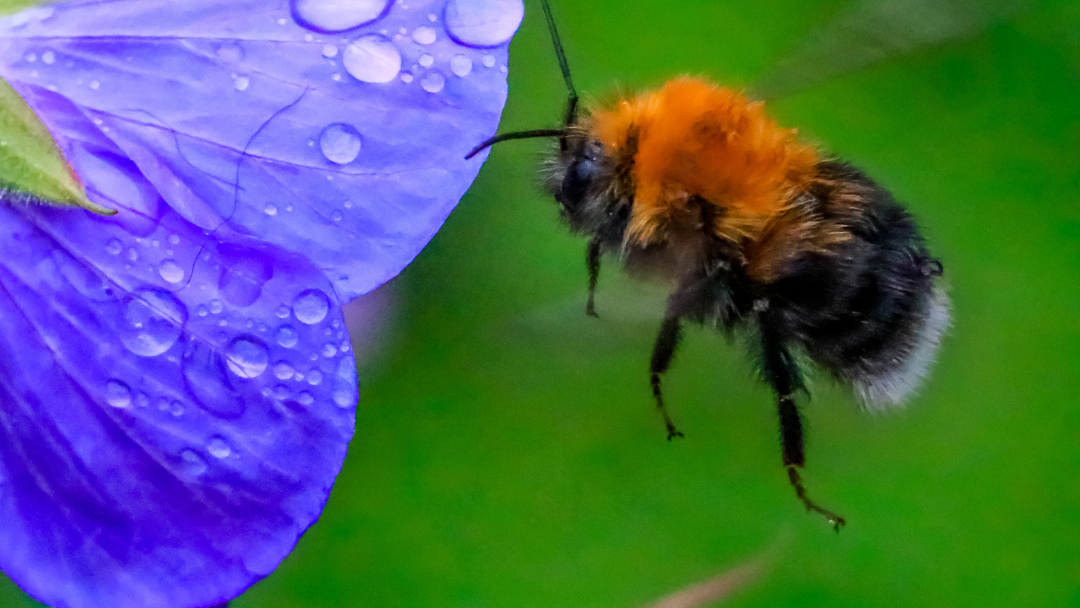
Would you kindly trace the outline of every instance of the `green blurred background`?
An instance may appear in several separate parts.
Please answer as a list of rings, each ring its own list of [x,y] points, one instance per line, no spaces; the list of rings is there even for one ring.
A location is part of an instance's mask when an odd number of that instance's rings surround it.
[[[848,390],[819,380],[808,408],[808,481],[811,495],[848,518],[840,535],[797,503],[781,465],[771,394],[755,380],[742,348],[704,330],[689,331],[666,385],[670,408],[687,439],[668,444],[648,391],[647,363],[663,305],[663,291],[631,283],[607,260],[598,293],[599,320],[584,317],[584,241],[568,236],[551,201],[537,190],[534,166],[543,142],[501,143],[444,228],[418,259],[387,288],[394,303],[380,348],[363,362],[356,436],[325,513],[278,570],[232,604],[236,607],[638,607],[758,557],[761,575],[723,602],[723,606],[1080,606],[1080,91],[1080,3],[881,0],[636,1],[556,2],[554,8],[577,86],[586,98],[658,85],[676,73],[704,74],[731,86],[750,86],[764,77],[779,91],[793,72],[807,85],[768,104],[781,122],[863,168],[907,203],[945,264],[955,318],[930,382],[906,410],[876,416],[859,411]],[[566,97],[538,3],[527,1],[526,20],[511,46],[510,95],[501,131],[554,126]],[[844,39],[889,10],[910,24],[892,31],[900,40],[925,23],[926,44],[867,67],[834,74],[862,52]],[[0,607],[36,605],[6,579],[1,579]],[[928,6],[947,7],[944,16],[918,13]]]

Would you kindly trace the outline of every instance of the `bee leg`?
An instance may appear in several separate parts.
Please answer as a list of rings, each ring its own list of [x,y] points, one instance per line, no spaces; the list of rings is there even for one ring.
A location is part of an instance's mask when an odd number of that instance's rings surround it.
[[[595,310],[595,291],[597,286],[600,268],[601,254],[601,239],[595,236],[588,244],[586,255],[589,282],[586,315],[594,317],[599,317]]]
[[[798,497],[808,511],[815,511],[826,517],[837,532],[846,522],[840,515],[819,505],[810,499],[798,471],[805,466],[804,436],[802,418],[795,401],[795,392],[803,387],[797,365],[790,353],[776,334],[768,329],[763,321],[762,326],[763,341],[762,364],[763,375],[776,394],[780,424],[783,464],[787,471],[790,483],[794,488]]]
[[[666,410],[662,396],[660,380],[662,375],[668,370],[678,345],[681,335],[680,317],[668,315],[661,326],[652,354],[650,368],[652,391],[657,403],[657,407],[663,417],[667,429],[669,441],[675,437],[684,437],[683,433],[677,430]]]

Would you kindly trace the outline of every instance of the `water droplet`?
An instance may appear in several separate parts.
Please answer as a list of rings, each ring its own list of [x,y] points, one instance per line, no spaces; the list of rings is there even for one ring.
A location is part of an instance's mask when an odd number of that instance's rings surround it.
[[[211,438],[207,445],[207,450],[211,456],[220,459],[227,458],[232,452],[231,448],[227,442],[221,437],[216,436]]]
[[[332,343],[325,343],[322,348],[322,356],[327,358],[331,357],[336,356],[337,352],[337,346]]]
[[[295,370],[290,364],[284,361],[281,361],[274,364],[273,368],[273,372],[276,377],[281,380],[287,380],[292,376]]]
[[[210,302],[209,307],[211,314],[220,314],[223,310],[223,304],[219,299],[215,299]]]
[[[125,383],[115,379],[111,379],[106,382],[104,395],[107,403],[111,406],[117,408],[126,408],[131,404],[132,396],[130,389]]]
[[[199,305],[196,310],[198,317],[206,317],[209,313],[209,311],[205,305]]]
[[[131,262],[135,262],[139,260],[139,255],[138,251],[134,248],[129,248],[126,255],[127,259]]]
[[[222,43],[215,52],[216,57],[223,62],[228,63],[235,63],[241,61],[244,57],[244,52],[242,48],[238,43],[231,41],[227,41]]]
[[[400,77],[401,81],[407,84],[412,82],[414,78],[413,75],[407,72],[403,72]]]
[[[41,58],[42,62],[49,65],[55,63],[56,59],[55,53],[50,50],[42,53]]]
[[[288,348],[294,347],[298,342],[298,335],[295,329],[288,325],[283,325],[277,329],[275,335],[277,343],[281,346]]]
[[[290,391],[288,387],[282,384],[276,385],[273,390],[273,395],[276,399],[283,400],[289,397]]]
[[[339,407],[346,408],[356,404],[358,397],[358,384],[355,363],[351,358],[344,358],[340,360],[334,382],[334,389],[332,395],[333,400]]]
[[[415,29],[412,34],[412,39],[417,43],[423,45],[429,45],[435,42],[437,37],[435,29],[427,26],[422,26]]]
[[[268,203],[264,208],[264,213],[269,216],[275,216],[278,211],[277,207],[273,203]]]
[[[332,162],[342,165],[348,164],[358,157],[361,147],[361,137],[355,128],[345,123],[333,123],[325,128],[319,136],[319,146],[324,156]]]
[[[268,366],[269,356],[267,347],[260,339],[254,336],[242,336],[235,339],[229,344],[226,354],[226,362],[230,371],[242,378],[255,378],[262,374]]]
[[[522,21],[524,14],[524,5],[522,0],[449,0],[446,6],[444,20],[447,31],[454,40],[463,45],[477,47],[493,47],[504,43],[510,39]]]
[[[343,214],[340,210],[336,210],[331,213],[331,219],[335,222],[339,222],[343,220]]]
[[[25,61],[30,62],[35,62],[37,59],[37,55],[33,53],[27,53],[24,57]]]
[[[250,83],[250,78],[246,76],[237,76],[234,81],[234,88],[238,91],[245,91],[249,87]]]
[[[315,386],[321,383],[323,378],[322,374],[318,369],[312,370],[307,374],[307,382],[311,385]]]
[[[348,45],[344,51],[342,61],[345,68],[354,78],[363,82],[376,83],[383,83],[388,82],[397,76],[401,67],[401,56],[396,46],[388,39],[380,35],[369,35],[360,38]]]
[[[174,417],[178,417],[182,416],[185,410],[182,403],[175,400],[171,402],[169,410]]]
[[[371,23],[385,16],[390,8],[391,0],[350,0],[346,2],[339,0],[292,0],[293,16],[301,26],[318,32],[333,33],[349,30]]]
[[[313,35],[309,33],[310,34],[305,34],[304,39],[306,42],[310,42],[314,41],[314,37]]]
[[[208,467],[203,457],[193,450],[189,449],[183,449],[180,454],[183,469],[188,474],[192,476],[199,476],[203,474],[207,471]]]
[[[426,68],[432,66],[434,62],[434,59],[432,55],[425,53],[419,57],[418,62],[420,65]]]
[[[332,58],[338,56],[339,50],[337,46],[330,44],[323,46],[322,55],[327,58]]]
[[[486,67],[490,68],[495,66],[496,61],[493,55],[484,55],[482,58],[482,64]]]
[[[107,243],[106,248],[107,253],[114,255],[119,255],[123,250],[123,244],[119,239],[113,238]]]
[[[440,72],[430,72],[423,77],[420,83],[422,88],[430,93],[437,93],[442,90],[445,84],[445,78]]]
[[[314,403],[315,400],[311,393],[306,391],[299,393],[298,398],[297,398],[300,404],[305,406],[309,406]]]
[[[274,273],[272,262],[263,252],[235,245],[223,245],[220,249],[223,261],[218,281],[218,289],[225,300],[234,306],[241,307],[249,306],[258,300],[264,284],[272,278]]]
[[[450,62],[451,71],[456,75],[460,77],[465,77],[472,71],[472,60],[467,56],[459,54],[453,57]]]
[[[100,82],[96,80],[94,80],[90,82],[89,87],[93,90],[98,90],[100,87]]]
[[[167,240],[170,244],[174,245],[179,244],[179,243],[181,239],[179,235],[173,234],[168,236]]]
[[[428,20],[431,22],[436,22],[437,20],[437,16],[433,13],[432,13],[428,15]]]
[[[121,341],[134,354],[147,357],[160,355],[168,350],[178,340],[187,317],[186,309],[174,296],[167,292],[153,288],[143,288],[136,291],[125,300],[119,331]]]
[[[329,298],[323,292],[316,289],[311,289],[300,293],[293,302],[293,312],[297,319],[306,324],[315,324],[320,322],[328,315],[330,304]]]
[[[158,272],[163,279],[171,283],[178,283],[183,280],[185,273],[183,268],[177,264],[175,260],[168,259],[161,262],[158,268]]]
[[[275,315],[279,318],[284,319],[289,317],[291,310],[290,308],[284,305],[279,305],[275,310]]]

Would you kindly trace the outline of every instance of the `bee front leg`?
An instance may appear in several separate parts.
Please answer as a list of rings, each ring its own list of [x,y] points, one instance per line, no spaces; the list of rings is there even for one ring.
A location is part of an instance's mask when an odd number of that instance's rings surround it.
[[[846,522],[840,515],[819,505],[809,498],[798,470],[805,466],[804,433],[802,419],[795,401],[795,394],[802,389],[801,376],[797,364],[781,339],[768,326],[768,322],[763,320],[761,324],[762,340],[762,372],[765,380],[772,388],[776,396],[780,423],[783,462],[788,474],[789,480],[797,495],[808,511],[815,511],[825,516],[837,532]]]
[[[662,376],[668,369],[672,361],[681,336],[681,324],[680,317],[668,315],[665,319],[660,329],[651,358],[650,373],[652,391],[656,401],[657,407],[663,417],[667,429],[669,441],[675,437],[684,437],[683,433],[677,430],[666,409],[663,400],[660,381]]]
[[[586,258],[589,282],[586,312],[588,316],[599,317],[595,310],[595,293],[599,276],[601,256],[601,238],[597,236],[591,239],[587,247]]]

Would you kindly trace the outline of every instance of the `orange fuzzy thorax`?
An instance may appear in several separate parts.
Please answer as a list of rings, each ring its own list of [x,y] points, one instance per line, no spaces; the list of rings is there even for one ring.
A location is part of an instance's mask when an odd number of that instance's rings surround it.
[[[761,102],[751,102],[739,93],[696,78],[684,77],[670,81],[657,91],[618,101],[612,108],[593,112],[587,125],[591,136],[603,143],[607,154],[619,157],[632,129],[637,131],[637,151],[633,162],[634,200],[628,239],[643,245],[663,238],[671,225],[687,207],[687,201],[695,195],[721,208],[719,224],[713,228],[718,235],[733,239],[755,235],[770,217],[783,210],[796,193],[804,188],[813,174],[818,158],[814,149],[797,141],[795,131],[778,127],[765,113]]]

